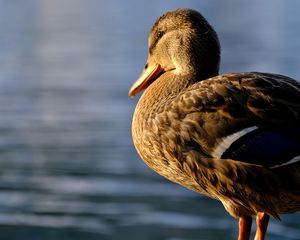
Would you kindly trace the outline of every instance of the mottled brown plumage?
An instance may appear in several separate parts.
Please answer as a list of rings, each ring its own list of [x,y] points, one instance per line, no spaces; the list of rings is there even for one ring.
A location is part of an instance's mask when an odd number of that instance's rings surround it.
[[[238,73],[218,75],[220,50],[217,35],[209,24],[198,12],[187,9],[181,9],[165,14],[156,21],[150,32],[148,60],[142,75],[130,90],[129,95],[133,96],[142,90],[146,89],[136,107],[132,127],[133,140],[138,153],[148,166],[163,176],[192,190],[206,195],[222,202],[226,210],[234,217],[240,217],[240,230],[239,239],[249,239],[252,216],[257,216],[258,228],[255,239],[264,239],[269,215],[279,219],[279,214],[300,211],[300,163],[296,157],[300,155],[300,84],[292,79],[281,75],[261,73]],[[224,151],[234,147],[235,141],[253,132],[262,129],[260,134],[256,135],[253,141],[262,141],[263,137],[272,134],[289,147],[296,150],[292,153],[293,161],[283,160],[274,164],[267,158],[265,162],[258,159],[234,159],[234,156],[243,156],[240,152],[252,144],[251,139],[246,141],[231,154],[232,158],[224,158]]]

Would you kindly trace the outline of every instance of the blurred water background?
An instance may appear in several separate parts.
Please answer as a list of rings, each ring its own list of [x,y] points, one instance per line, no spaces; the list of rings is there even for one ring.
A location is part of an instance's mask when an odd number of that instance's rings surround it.
[[[121,239],[158,240],[233,239],[237,232],[237,222],[227,214],[220,203],[198,195],[165,180],[147,168],[136,153],[131,140],[130,128],[133,111],[137,98],[132,100],[127,95],[128,88],[138,76],[146,60],[148,31],[154,20],[165,11],[181,7],[190,7],[202,12],[219,34],[222,47],[222,59],[221,72],[258,71],[282,73],[300,80],[300,32],[299,1],[285,0],[246,1],[230,0],[177,1],[103,0],[0,0],[0,239],[50,240],[55,239],[64,240]],[[272,220],[269,229],[269,239],[300,239],[300,214],[282,216],[282,221]]]

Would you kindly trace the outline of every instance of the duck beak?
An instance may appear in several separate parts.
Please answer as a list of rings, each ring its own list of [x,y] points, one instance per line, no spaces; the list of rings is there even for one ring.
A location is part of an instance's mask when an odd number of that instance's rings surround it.
[[[131,87],[128,94],[130,97],[134,97],[136,94],[145,89],[165,70],[157,63],[148,61],[141,75]]]

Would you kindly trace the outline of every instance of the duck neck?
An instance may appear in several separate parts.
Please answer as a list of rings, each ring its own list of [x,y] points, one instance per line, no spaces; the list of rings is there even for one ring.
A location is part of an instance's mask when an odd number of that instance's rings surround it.
[[[195,78],[192,74],[186,75],[177,75],[170,72],[166,72],[152,83],[145,91],[140,99],[139,104],[146,106],[148,110],[159,105],[161,106],[164,105],[176,96],[186,88],[195,82]]]
[[[169,108],[171,101],[187,88],[195,83],[210,77],[217,75],[217,73],[208,75],[192,74],[190,73],[177,75],[170,71],[163,74],[157,79],[145,90],[140,99],[136,107],[133,121],[137,121],[136,126],[138,125],[143,128],[144,124],[153,120],[157,114]]]
[[[176,96],[190,85],[192,81],[187,79],[192,79],[187,76],[181,77],[176,75],[171,72],[165,72],[149,86],[144,92],[138,102],[135,109],[132,125],[132,133],[135,145],[138,151],[142,154],[141,148],[146,130],[149,129],[158,114],[169,108],[170,108],[170,103]]]

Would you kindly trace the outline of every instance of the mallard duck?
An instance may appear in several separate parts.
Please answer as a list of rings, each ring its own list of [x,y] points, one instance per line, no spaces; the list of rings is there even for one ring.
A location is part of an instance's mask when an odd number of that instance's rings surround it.
[[[281,75],[255,72],[219,74],[220,46],[216,32],[201,14],[191,9],[179,9],[163,14],[155,23],[150,32],[148,45],[149,49],[147,62],[141,75],[129,90],[129,96],[133,97],[142,90],[144,91],[135,109],[132,126],[133,141],[138,153],[147,165],[161,175],[172,181],[192,190],[220,201],[232,217],[239,218],[239,240],[250,239],[252,217],[256,217],[257,228],[255,236],[256,240],[264,240],[270,216],[279,219],[280,214],[296,212],[300,210],[300,83],[288,77]]]

